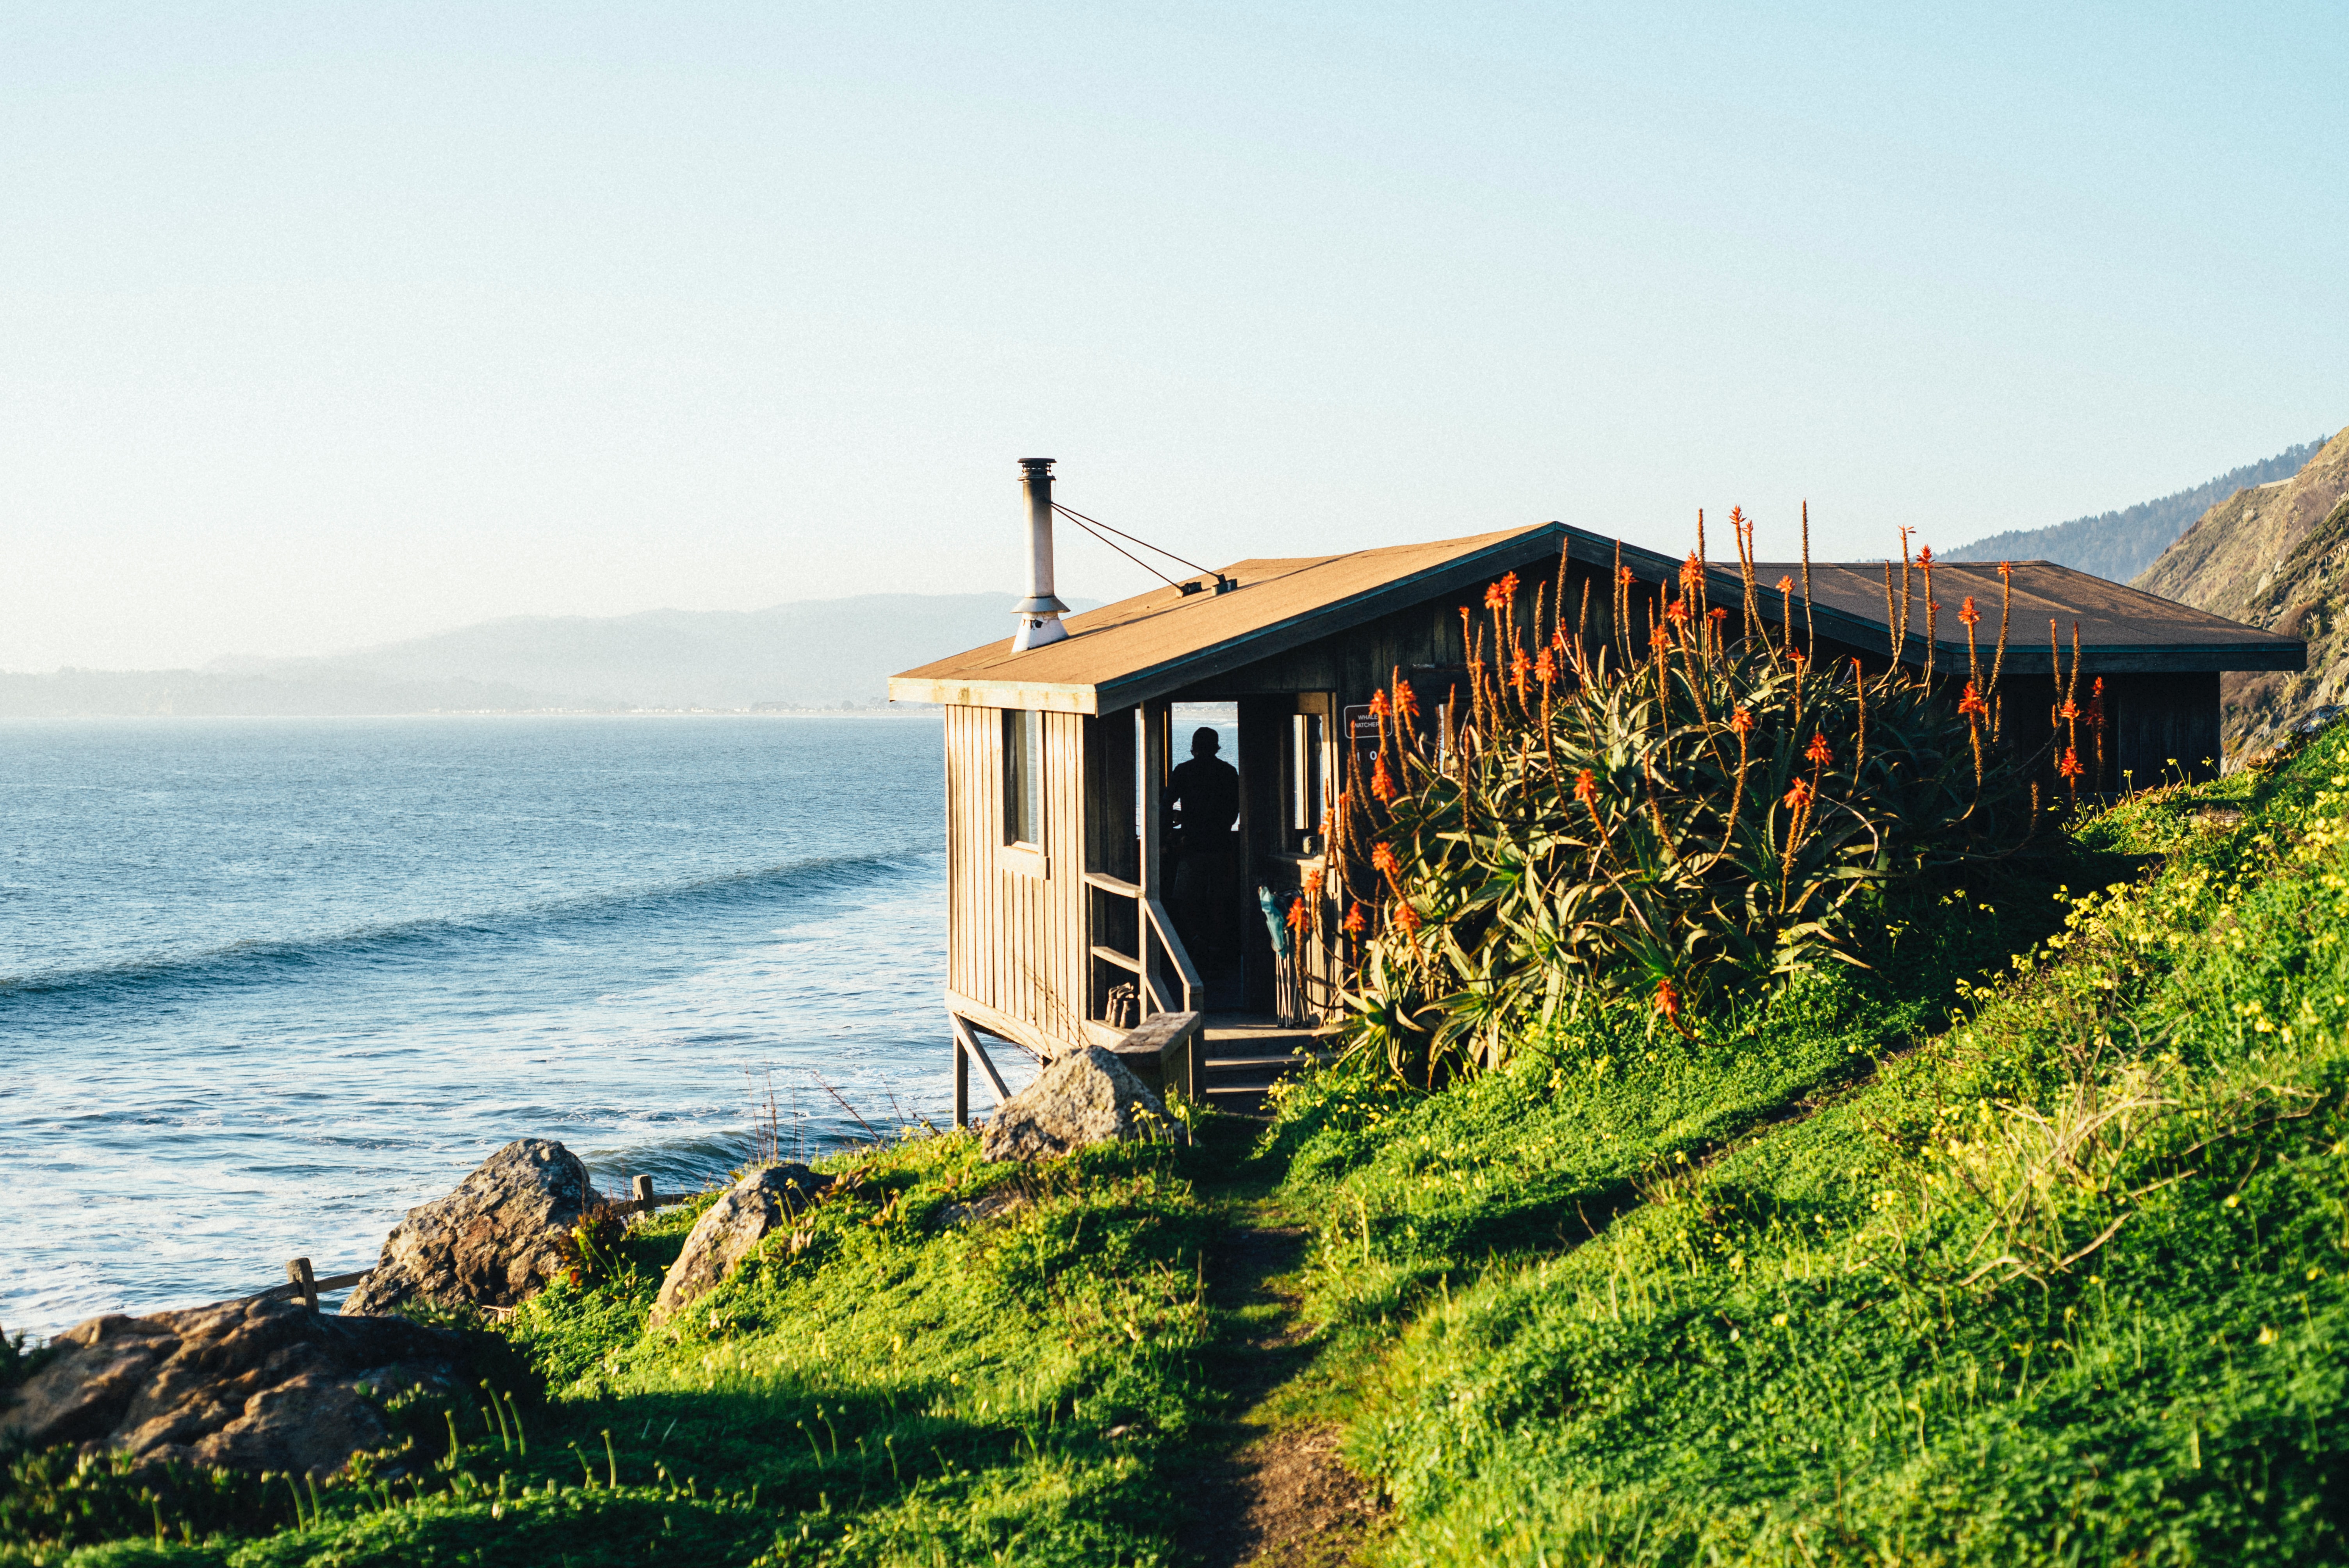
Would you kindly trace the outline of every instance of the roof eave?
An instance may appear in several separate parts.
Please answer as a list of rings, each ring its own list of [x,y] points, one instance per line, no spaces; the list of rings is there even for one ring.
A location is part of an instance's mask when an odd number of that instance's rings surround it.
[[[900,675],[890,678],[886,693],[890,701],[1011,709],[1037,709],[1095,715],[1100,712],[1098,687],[1081,684],[921,677]]]
[[[1552,521],[1531,527],[1464,555],[1117,678],[1098,683],[1022,682],[1010,673],[989,678],[892,676],[887,689],[891,700],[995,707],[1040,707],[1097,715],[1152,701],[1284,653],[1344,628],[1483,581],[1526,560],[1556,554],[1559,539],[1582,532]]]
[[[1578,531],[1557,522],[1539,524],[1473,552],[1206,648],[1095,686],[1100,711],[1112,711],[1164,696],[1303,645],[1336,631],[1482,582],[1528,559],[1556,555],[1558,541]]]

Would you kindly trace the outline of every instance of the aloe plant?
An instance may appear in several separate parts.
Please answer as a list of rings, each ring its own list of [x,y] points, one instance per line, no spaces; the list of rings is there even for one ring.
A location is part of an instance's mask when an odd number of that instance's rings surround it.
[[[1749,531],[1736,514],[1744,602],[1733,609],[1707,603],[1708,575],[1692,552],[1676,590],[1648,587],[1619,566],[1596,635],[1587,593],[1569,614],[1544,583],[1528,614],[1514,573],[1489,587],[1483,620],[1463,610],[1469,673],[1449,734],[1440,734],[1402,674],[1374,699],[1378,748],[1357,758],[1331,819],[1346,910],[1340,922],[1352,1041],[1413,1077],[1497,1067],[1514,1038],[1593,993],[1641,997],[1662,1024],[1689,1033],[1694,1006],[1732,988],[1764,986],[1826,960],[1858,964],[1854,917],[1892,883],[2012,850],[2029,838],[2039,792],[1995,738],[1999,659],[1972,653],[1964,676],[1819,660],[1791,579],[1767,591],[1754,579]],[[1925,616],[1935,614],[1925,554]]]

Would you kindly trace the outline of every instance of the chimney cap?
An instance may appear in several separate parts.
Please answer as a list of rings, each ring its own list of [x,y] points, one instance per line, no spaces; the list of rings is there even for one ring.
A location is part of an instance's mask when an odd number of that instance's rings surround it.
[[[1030,458],[1019,459],[1020,466],[1025,469],[1033,470],[1049,469],[1057,459],[1047,458]]]

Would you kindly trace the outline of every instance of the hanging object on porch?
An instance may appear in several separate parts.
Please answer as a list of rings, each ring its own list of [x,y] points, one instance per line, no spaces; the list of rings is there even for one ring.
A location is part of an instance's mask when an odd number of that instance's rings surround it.
[[[1299,970],[1299,959],[1287,923],[1288,906],[1297,901],[1296,894],[1276,894],[1268,886],[1258,885],[1256,896],[1268,927],[1275,956],[1276,995],[1275,1009],[1278,1023],[1283,1027],[1301,1027],[1309,1026]]]

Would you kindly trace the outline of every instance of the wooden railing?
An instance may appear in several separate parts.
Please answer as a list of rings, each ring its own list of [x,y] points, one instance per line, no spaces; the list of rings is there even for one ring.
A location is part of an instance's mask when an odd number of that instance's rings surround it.
[[[1094,956],[1135,974],[1144,990],[1145,1014],[1201,1011],[1206,992],[1197,970],[1159,899],[1133,882],[1103,872],[1085,872],[1082,880],[1089,888],[1135,902],[1138,911],[1138,954],[1131,955],[1096,944],[1092,950]],[[1150,963],[1153,938],[1160,944],[1177,977],[1179,995],[1168,995],[1157,966]]]

